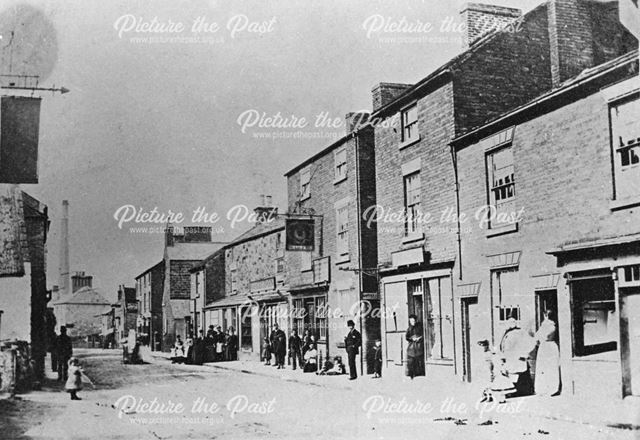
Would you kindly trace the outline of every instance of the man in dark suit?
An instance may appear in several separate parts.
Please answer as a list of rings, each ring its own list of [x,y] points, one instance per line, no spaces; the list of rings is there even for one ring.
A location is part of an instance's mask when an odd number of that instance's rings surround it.
[[[67,333],[65,326],[60,326],[60,334],[57,338],[56,344],[57,350],[57,354],[58,366],[57,370],[58,374],[58,381],[66,381],[68,377],[68,360],[72,357],[73,351],[72,342]]]
[[[289,356],[291,359],[293,370],[296,370],[298,364],[302,367],[302,341],[297,332],[297,329],[293,329],[292,334],[289,339]]]
[[[277,323],[273,325],[273,330],[271,333],[270,338],[272,349],[275,355],[276,365],[278,369],[284,369],[284,362],[286,354],[286,334],[279,327]]]
[[[348,320],[347,325],[349,329],[349,332],[345,338],[345,347],[347,352],[348,358],[349,370],[350,376],[349,380],[353,380],[357,378],[356,357],[359,353],[359,349],[362,343],[361,335],[355,328],[355,324],[352,320]]]

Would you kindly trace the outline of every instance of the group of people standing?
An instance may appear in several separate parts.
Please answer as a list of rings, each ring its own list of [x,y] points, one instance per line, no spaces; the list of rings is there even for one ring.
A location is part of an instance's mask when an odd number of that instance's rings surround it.
[[[296,328],[293,330],[287,341],[286,333],[275,323],[269,336],[264,337],[261,349],[261,360],[266,365],[272,365],[279,369],[285,368],[285,358],[287,354],[287,343],[288,341],[288,357],[294,371],[300,366],[305,373],[315,372],[322,375],[342,374],[346,373],[341,356],[336,356],[332,359],[326,359],[321,367],[319,367],[319,356],[316,338],[307,328],[301,338]],[[359,353],[362,340],[360,333],[356,330],[354,322],[350,319],[347,323],[349,331],[345,338],[345,346],[349,362],[349,369],[350,379],[357,379],[356,357]]]
[[[550,311],[545,311],[543,320],[537,332],[532,336],[518,326],[515,318],[510,318],[507,322],[507,327],[501,339],[499,346],[492,349],[487,340],[479,341],[484,350],[487,369],[487,384],[483,392],[483,400],[504,402],[507,396],[529,395],[552,396],[560,391],[559,349],[556,341],[557,331],[554,314]],[[530,361],[536,348],[535,361],[535,383],[532,378]]]
[[[205,337],[203,330],[198,330],[198,335],[195,339],[191,333],[184,343],[179,335],[176,338],[175,344],[171,351],[171,359],[173,363],[182,363],[200,365],[206,362],[211,362],[230,361],[237,360],[237,354],[239,346],[238,338],[233,327],[229,327],[225,333],[219,325],[215,328],[212,324],[208,329]]]
[[[484,350],[487,375],[487,383],[483,392],[483,401],[495,399],[504,403],[506,396],[537,394],[535,395],[551,396],[557,394],[560,389],[559,350],[556,341],[557,331],[553,313],[546,310],[542,323],[533,337],[517,325],[517,321],[513,318],[508,319],[507,326],[498,346],[492,349],[487,339],[477,342]],[[416,315],[412,314],[409,318],[409,325],[404,336],[407,342],[406,355],[406,375],[412,378],[425,375],[424,350],[424,337],[423,328]],[[537,346],[537,352],[535,358],[535,384],[532,378],[530,359]]]

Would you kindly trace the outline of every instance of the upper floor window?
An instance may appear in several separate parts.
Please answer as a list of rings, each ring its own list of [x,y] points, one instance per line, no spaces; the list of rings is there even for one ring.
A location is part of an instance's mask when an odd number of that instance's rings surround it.
[[[231,272],[231,292],[232,294],[237,292],[238,288],[238,282],[237,271],[236,269],[232,269]]]
[[[610,117],[614,167],[614,174],[615,200],[621,200],[640,196],[640,102],[639,95],[635,94],[634,96],[612,104],[610,108]]]
[[[416,140],[419,138],[418,127],[418,118],[417,105],[415,104],[405,109],[401,112],[402,130],[402,142],[405,143],[411,142]]]
[[[507,225],[513,223],[515,210],[515,190],[514,167],[512,147],[508,146],[487,153],[487,169],[489,188],[489,202],[491,207],[489,227],[494,228]]]
[[[343,204],[343,205],[336,207],[336,221],[337,239],[336,248],[339,262],[349,258],[349,242],[348,209],[348,204]]]
[[[301,171],[300,176],[300,200],[304,200],[310,197],[310,183],[311,175],[310,168],[307,167]]]
[[[405,176],[404,177],[405,209],[406,214],[405,225],[405,234],[407,236],[421,232],[420,227],[419,216],[421,200],[421,181],[419,171]]]
[[[335,151],[334,155],[335,163],[335,183],[339,182],[347,178],[347,153],[346,148],[343,147]]]

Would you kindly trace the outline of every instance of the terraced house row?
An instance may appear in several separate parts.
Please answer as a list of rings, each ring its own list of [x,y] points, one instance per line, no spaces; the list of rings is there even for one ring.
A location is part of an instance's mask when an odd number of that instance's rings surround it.
[[[562,393],[607,395],[613,398],[640,394],[640,237],[640,84],[638,80],[638,41],[622,11],[638,12],[632,1],[549,0],[522,16],[516,9],[470,3],[461,11],[469,29],[466,50],[413,85],[383,82],[372,88],[372,113],[347,113],[345,136],[287,172],[288,207],[281,213],[266,200],[257,209],[261,219],[248,231],[191,267],[191,295],[188,309],[180,305],[163,324],[163,334],[176,333],[175,318],[187,323],[178,333],[220,325],[238,331],[240,359],[259,359],[261,342],[276,322],[286,331],[308,329],[317,337],[322,357],[344,353],[345,322],[352,318],[363,335],[362,374],[372,373],[372,344],[381,340],[386,377],[402,374],[407,363],[405,333],[410,313],[417,315],[424,328],[426,374],[449,380],[476,381],[485,361],[478,340],[499,344],[509,317],[530,334],[537,331],[545,311],[556,312],[560,353]],[[517,20],[517,32],[483,31],[488,18],[506,24]],[[298,248],[287,248],[288,239],[313,238]],[[535,376],[535,359],[530,360],[531,373]]]

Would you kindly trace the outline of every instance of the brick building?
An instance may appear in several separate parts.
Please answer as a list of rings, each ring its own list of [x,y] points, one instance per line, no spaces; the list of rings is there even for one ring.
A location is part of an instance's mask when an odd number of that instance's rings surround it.
[[[580,75],[532,101],[453,141],[459,180],[459,209],[469,220],[462,223],[460,273],[455,275],[462,314],[458,338],[462,343],[460,354],[463,375],[470,381],[483,361],[476,347],[476,340],[487,339],[499,344],[507,317],[516,317],[520,327],[532,333],[536,331],[545,310],[555,311],[559,333],[557,341],[560,348],[562,392],[585,396],[616,397],[640,394],[640,323],[636,315],[640,307],[640,144],[640,81],[638,75],[638,50],[584,71]],[[493,219],[478,214],[490,205]],[[535,355],[533,351],[529,360],[535,373]],[[500,214],[519,213],[513,217]]]
[[[163,321],[162,308],[164,287],[165,271],[164,260],[146,270],[135,278],[135,283],[136,297],[138,305],[138,315],[136,321],[137,335],[141,338],[143,345],[150,345],[153,351],[157,351],[161,350],[162,342],[162,331]]]
[[[198,330],[202,330],[205,335],[208,328],[204,321],[204,311],[207,306],[217,300],[222,299],[225,295],[225,249],[221,248],[197,264],[190,270],[191,276],[191,300],[190,304],[191,322],[191,330],[196,337],[198,334]],[[229,324],[236,329],[235,324]]]
[[[224,247],[224,256],[214,256],[224,260],[224,296],[209,303],[204,307],[203,328],[220,325],[224,331],[233,326],[239,337],[239,359],[260,360],[261,340],[270,334],[273,324],[277,322],[284,331],[288,332],[290,328],[289,321],[290,305],[285,267],[281,260],[284,255],[284,221],[277,213],[277,208],[269,206],[262,206],[255,209],[260,216],[256,224],[250,229]],[[207,277],[206,286],[210,296],[217,298],[222,291],[222,286],[216,285],[211,292],[211,279]]]
[[[312,214],[315,228],[315,247],[313,251],[287,251],[285,259],[292,301],[294,321],[292,325],[302,333],[302,329],[310,329],[319,341],[319,350],[328,355],[344,354],[344,337],[347,333],[346,322],[352,318],[363,335],[363,351],[361,371],[372,372],[371,348],[380,335],[380,319],[368,312],[378,308],[376,225],[367,223],[364,214],[376,205],[373,129],[367,122],[368,113],[348,113],[346,119],[347,135],[287,172],[289,218],[305,218],[305,214]]]
[[[185,227],[169,226],[165,234],[164,265],[164,277],[162,302],[163,332],[163,350],[167,351],[174,343],[177,334],[185,339],[190,323],[190,310],[191,282],[190,269],[204,258],[223,246],[225,243],[211,242],[211,227]]]
[[[116,343],[119,345],[128,338],[129,330],[136,330],[137,317],[138,313],[138,305],[136,295],[136,289],[131,287],[120,285],[117,294],[117,302],[113,304],[114,310],[114,315],[116,338]]]
[[[455,307],[453,278],[459,264],[457,236],[455,178],[449,143],[453,139],[490,120],[543,94],[586,69],[617,57],[636,47],[637,41],[619,24],[617,2],[591,2],[580,0],[550,0],[517,19],[516,31],[497,30],[471,41],[468,49],[414,85],[382,83],[373,90],[373,121],[375,126],[377,199],[378,209],[378,255],[385,317],[382,322],[384,351],[387,365],[391,370],[402,371],[405,361],[404,333],[409,313],[416,313],[424,324],[427,370],[450,375],[461,372],[459,365],[460,343],[454,330],[460,323],[459,310]],[[497,14],[501,9],[492,5],[474,18]],[[515,15],[513,9],[505,9],[504,14]]]

